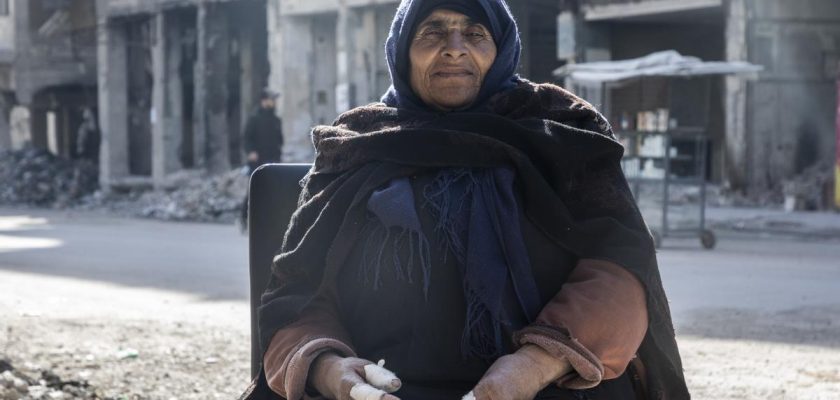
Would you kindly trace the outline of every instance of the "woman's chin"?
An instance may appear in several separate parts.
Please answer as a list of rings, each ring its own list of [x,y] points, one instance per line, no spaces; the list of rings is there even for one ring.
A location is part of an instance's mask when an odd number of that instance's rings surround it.
[[[477,93],[465,93],[462,91],[438,90],[426,103],[429,105],[442,110],[448,111],[461,109],[470,105],[473,103],[476,97]]]

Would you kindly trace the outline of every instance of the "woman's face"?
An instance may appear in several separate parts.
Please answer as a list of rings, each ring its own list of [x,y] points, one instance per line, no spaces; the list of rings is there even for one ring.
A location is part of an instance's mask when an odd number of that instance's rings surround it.
[[[430,107],[447,111],[471,105],[478,94],[486,74],[494,62],[497,50],[493,39],[487,27],[458,12],[442,9],[436,9],[418,25],[409,50],[411,87],[416,95]]]

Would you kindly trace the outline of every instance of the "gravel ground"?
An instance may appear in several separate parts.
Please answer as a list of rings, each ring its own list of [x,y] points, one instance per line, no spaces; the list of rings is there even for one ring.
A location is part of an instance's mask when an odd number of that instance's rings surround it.
[[[678,339],[689,384],[694,399],[805,400],[840,400],[840,306],[803,308],[771,313],[764,313],[733,309],[711,309],[695,312],[692,323],[678,328]]]
[[[41,317],[25,316],[2,321],[4,339],[0,341],[0,349],[15,370],[16,375],[30,378],[32,385],[0,389],[0,399],[8,400],[29,399],[161,399],[165,400],[210,399],[232,399],[240,395],[248,383],[249,369],[249,337],[240,330],[222,329],[216,326],[177,323],[165,324],[151,320],[92,320],[50,319]],[[64,384],[50,385],[41,378],[52,375],[57,376]]]
[[[14,366],[30,377],[41,377],[46,372],[56,375],[66,382],[80,382],[83,390],[73,390],[77,386],[65,385],[65,390],[31,388],[19,397],[0,397],[7,400],[28,399],[62,400],[67,399],[233,399],[247,386],[248,366],[248,337],[244,331],[196,324],[162,323],[150,320],[84,321],[25,316],[3,321],[5,332],[0,347]],[[679,329],[679,341],[689,383],[694,399],[783,400],[787,399],[836,400],[840,391],[840,309],[806,309],[770,315],[751,314],[736,310],[709,310],[698,313],[696,323]]]

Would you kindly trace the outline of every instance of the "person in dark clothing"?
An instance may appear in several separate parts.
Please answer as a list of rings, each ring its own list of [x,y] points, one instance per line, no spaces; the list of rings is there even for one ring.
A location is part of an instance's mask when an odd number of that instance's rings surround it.
[[[275,102],[278,94],[268,89],[262,91],[259,110],[250,117],[246,124],[244,135],[244,145],[248,163],[252,170],[263,164],[281,162],[283,142],[282,121],[275,113]]]
[[[83,120],[77,131],[76,152],[79,158],[91,161],[93,163],[98,165],[99,161],[99,153],[101,141],[101,136],[95,118],[93,111],[86,107],[83,112]]]
[[[532,83],[516,75],[521,47],[517,26],[505,0],[401,0],[385,48],[392,84],[380,103],[358,107],[339,116],[331,126],[317,126],[311,131],[316,157],[272,269],[272,273],[258,310],[259,338],[263,356],[260,375],[244,395],[244,399],[429,400],[689,400],[688,393],[652,240],[621,170],[622,147],[604,117],[587,102],[555,85]]]
[[[260,165],[268,163],[278,163],[282,161],[282,149],[284,141],[282,130],[282,120],[276,116],[275,109],[276,98],[280,95],[267,88],[261,92],[260,106],[256,113],[250,117],[246,124],[244,135],[244,147],[247,158],[246,172],[249,176]],[[248,198],[247,193],[240,211],[240,228],[243,232],[247,230]]]

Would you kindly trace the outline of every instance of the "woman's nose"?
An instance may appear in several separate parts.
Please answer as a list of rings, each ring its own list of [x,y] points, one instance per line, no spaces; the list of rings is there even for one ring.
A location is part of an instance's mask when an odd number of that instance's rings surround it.
[[[465,55],[468,51],[465,45],[465,41],[462,32],[455,30],[451,30],[447,36],[446,41],[446,45],[444,49],[444,56],[448,56],[456,59],[463,55]]]

